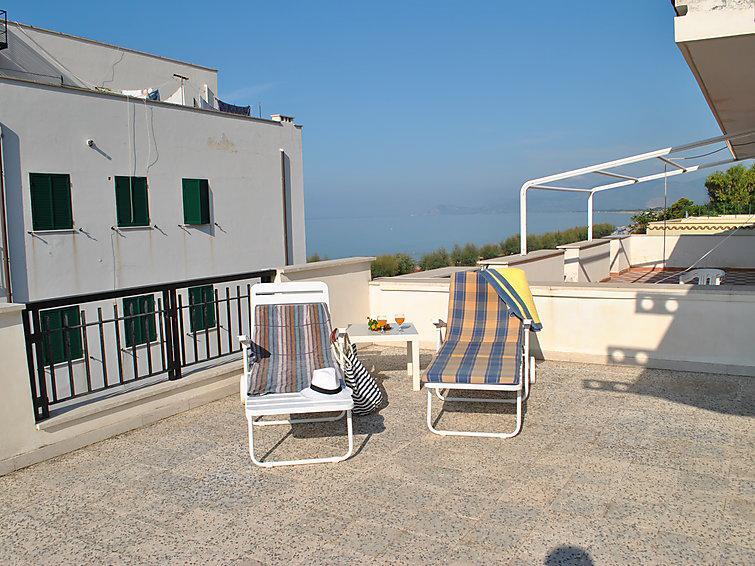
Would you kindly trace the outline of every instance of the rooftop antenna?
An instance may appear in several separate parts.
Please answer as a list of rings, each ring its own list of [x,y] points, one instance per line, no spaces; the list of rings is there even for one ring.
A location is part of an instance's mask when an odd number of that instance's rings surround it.
[[[181,80],[181,87],[180,85],[181,91],[182,105],[185,105],[185,99],[184,82],[189,80],[189,78],[185,76],[177,74],[174,73],[173,76]]]

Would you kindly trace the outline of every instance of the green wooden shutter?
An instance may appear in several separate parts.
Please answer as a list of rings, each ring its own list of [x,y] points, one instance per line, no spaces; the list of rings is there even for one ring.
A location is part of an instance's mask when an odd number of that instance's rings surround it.
[[[156,340],[156,325],[154,311],[154,295],[145,295],[143,296],[123,298],[123,308],[125,339],[125,343],[127,347],[143,344]]]
[[[73,229],[71,198],[70,185],[70,177],[66,174],[56,174],[50,175],[53,213],[53,223],[55,229]]]
[[[204,300],[207,304],[206,317],[206,324],[205,328],[212,328],[216,326],[215,307],[215,302],[214,289],[212,285],[204,286]]]
[[[209,182],[205,179],[199,180],[199,190],[200,212],[200,216],[201,224],[210,224],[209,192]]]
[[[182,185],[183,197],[184,223],[188,225],[202,225],[210,223],[209,190],[209,182],[205,179],[182,179]]]
[[[117,226],[124,227],[132,226],[131,195],[131,181],[129,177],[117,176],[115,178],[116,208],[117,216]]]
[[[144,177],[133,177],[131,191],[133,218],[133,226],[148,226],[150,222],[149,217],[148,195],[147,188],[147,179]]]
[[[189,302],[190,326],[192,331],[198,331],[212,328],[216,325],[214,289],[212,285],[188,288],[189,296]]]
[[[190,320],[190,327],[192,332],[204,329],[204,321],[201,307],[202,297],[202,288],[200,287],[188,288],[190,309],[189,308]]]
[[[43,364],[58,363],[79,359],[83,356],[82,337],[82,329],[76,328],[64,331],[64,327],[80,326],[80,311],[78,305],[40,312],[43,334]],[[68,339],[68,347],[65,346]]]
[[[182,179],[184,223],[188,225],[197,225],[202,223],[201,214],[199,180],[195,179]]]
[[[32,224],[34,230],[46,230],[54,228],[54,220],[52,190],[52,183],[50,175],[44,174],[30,173],[31,204],[32,212]]]

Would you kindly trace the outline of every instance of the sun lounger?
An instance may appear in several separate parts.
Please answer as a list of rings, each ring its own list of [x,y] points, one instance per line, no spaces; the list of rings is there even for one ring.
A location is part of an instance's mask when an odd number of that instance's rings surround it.
[[[488,273],[478,271],[458,272],[451,277],[448,323],[439,322],[440,346],[435,357],[423,375],[427,396],[427,426],[434,434],[509,438],[519,433],[522,422],[522,404],[529,394],[530,383],[534,382],[535,372],[534,358],[529,356],[529,330],[540,328],[539,320],[532,321],[532,308],[522,300],[517,287],[527,286],[521,270],[512,270],[504,276],[492,271]],[[516,404],[516,423],[513,432],[487,432],[444,430],[434,427],[432,416],[432,393],[443,401],[464,402],[511,403]],[[515,398],[486,397],[482,398],[462,397],[448,397],[447,392],[453,389],[515,394]],[[444,328],[446,332],[445,341],[442,335]],[[527,298],[531,302],[527,288]]]
[[[240,383],[240,393],[245,406],[249,438],[249,453],[253,464],[265,467],[314,463],[337,462],[347,459],[353,451],[352,407],[353,403],[350,390],[344,386],[341,371],[331,348],[330,339],[329,297],[327,285],[321,282],[293,282],[289,283],[262,283],[254,285],[251,290],[252,339],[243,335],[238,338],[242,345],[244,370]],[[337,421],[346,415],[348,451],[342,456],[276,461],[259,461],[254,452],[254,428],[260,426]],[[335,382],[341,384],[342,390],[339,394],[307,395],[314,371],[323,368],[335,368],[336,375]],[[292,419],[290,415],[326,413],[337,412],[336,416]],[[262,417],[288,415],[287,419],[265,420]]]

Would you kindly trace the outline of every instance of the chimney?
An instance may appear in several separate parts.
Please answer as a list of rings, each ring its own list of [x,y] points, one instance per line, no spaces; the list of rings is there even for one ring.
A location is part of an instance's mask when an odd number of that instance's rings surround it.
[[[293,123],[294,119],[294,117],[293,116],[289,116],[278,114],[274,114],[270,116],[273,121],[284,123]]]

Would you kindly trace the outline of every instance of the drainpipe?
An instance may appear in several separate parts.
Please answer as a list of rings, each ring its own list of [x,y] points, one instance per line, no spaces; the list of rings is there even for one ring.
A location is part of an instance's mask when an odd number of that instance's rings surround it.
[[[2,126],[0,128],[0,224],[0,238],[2,238],[3,256],[2,260],[4,275],[6,286],[6,294],[8,303],[13,301],[12,291],[10,262],[8,245],[7,214],[5,188],[6,185],[5,180],[3,138]]]

